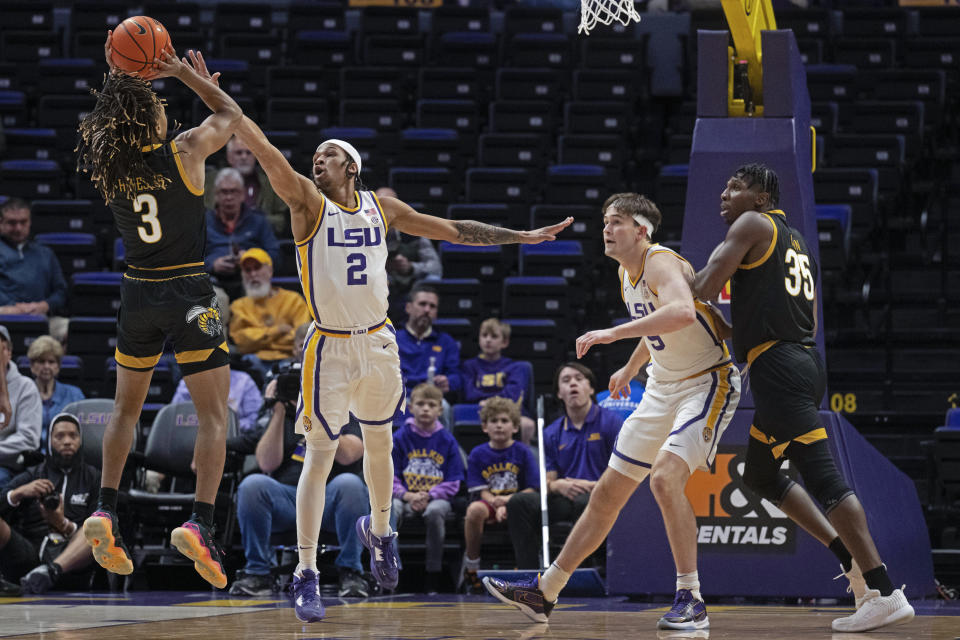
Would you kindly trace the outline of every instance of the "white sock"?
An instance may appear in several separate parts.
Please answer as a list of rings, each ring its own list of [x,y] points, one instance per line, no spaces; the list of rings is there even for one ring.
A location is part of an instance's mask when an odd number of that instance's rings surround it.
[[[676,587],[678,591],[681,589],[689,589],[694,598],[702,601],[702,597],[699,590],[700,586],[698,571],[694,571],[686,574],[677,574]]]
[[[363,471],[369,494],[371,513],[370,529],[373,534],[381,537],[391,534],[390,521],[394,474],[392,451],[393,443],[391,425],[369,425],[361,424],[364,446]]]
[[[552,602],[556,601],[560,591],[566,586],[571,574],[566,572],[562,569],[554,562],[550,566],[543,574],[540,578],[539,587],[544,596],[545,600]]]
[[[336,451],[336,442],[333,448],[314,448],[308,438],[303,468],[297,485],[296,502],[296,517],[299,561],[297,572],[307,569],[317,572],[316,559],[318,538],[324,509],[326,481],[333,464]]]
[[[464,557],[463,562],[465,568],[475,571],[479,569],[480,558],[470,559],[465,553]]]

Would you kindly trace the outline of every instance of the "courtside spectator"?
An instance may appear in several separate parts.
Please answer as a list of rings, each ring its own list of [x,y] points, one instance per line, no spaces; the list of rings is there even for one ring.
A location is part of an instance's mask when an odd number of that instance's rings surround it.
[[[43,408],[40,449],[46,448],[48,428],[53,417],[60,413],[68,404],[86,398],[80,387],[61,382],[56,378],[59,376],[64,350],[60,342],[47,334],[37,338],[30,344],[27,354],[34,380],[39,391]]]
[[[22,453],[37,450],[40,444],[41,424],[43,411],[39,392],[33,380],[21,375],[13,359],[11,336],[5,326],[0,325],[0,488],[23,467],[17,460]]]

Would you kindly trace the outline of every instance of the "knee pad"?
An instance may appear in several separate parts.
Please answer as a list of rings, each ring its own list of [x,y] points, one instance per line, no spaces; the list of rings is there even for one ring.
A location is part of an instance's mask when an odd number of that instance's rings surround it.
[[[805,486],[809,494],[816,500],[827,513],[845,498],[853,493],[839,471],[831,454],[826,440],[821,440],[808,445],[791,445],[790,460],[796,466],[804,481]]]
[[[771,472],[769,467],[759,467],[747,464],[744,471],[743,478],[745,485],[759,496],[779,507],[780,504],[787,492],[794,483],[789,477],[777,468]]]

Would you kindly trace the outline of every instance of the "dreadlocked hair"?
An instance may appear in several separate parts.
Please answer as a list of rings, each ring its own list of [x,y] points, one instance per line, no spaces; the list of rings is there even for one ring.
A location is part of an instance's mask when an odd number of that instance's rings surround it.
[[[779,178],[775,171],[761,163],[753,163],[744,165],[737,169],[734,175],[740,178],[747,178],[751,181],[749,186],[758,186],[761,191],[769,194],[769,202],[772,207],[776,207],[779,203],[780,191]]]
[[[94,109],[82,119],[79,126],[78,159],[78,170],[90,173],[91,179],[105,199],[109,201],[120,196],[131,198],[138,192],[164,189],[172,182],[170,178],[153,170],[146,162],[142,150],[156,140],[154,126],[158,113],[164,104],[157,96],[146,81],[134,76],[118,73],[107,74],[102,90],[90,89],[97,99]]]

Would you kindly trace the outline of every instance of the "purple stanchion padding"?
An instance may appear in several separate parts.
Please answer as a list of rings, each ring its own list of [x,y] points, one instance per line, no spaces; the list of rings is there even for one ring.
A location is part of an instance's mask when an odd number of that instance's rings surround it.
[[[768,502],[761,501],[743,485],[741,476],[752,411],[738,411],[720,443],[713,473],[696,472],[687,488],[698,522],[698,567],[703,594],[707,597],[735,596],[758,597],[846,597],[847,579],[832,580],[840,573],[839,564],[831,552]],[[906,582],[910,599],[934,593],[932,562],[926,527],[913,483],[861,437],[850,424],[834,412],[820,412],[839,468],[867,510],[869,527],[896,586]],[[609,594],[671,594],[675,589],[675,569],[660,512],[646,482],[638,489],[618,519],[607,541],[607,578]],[[796,473],[786,467],[785,471],[796,479]]]

